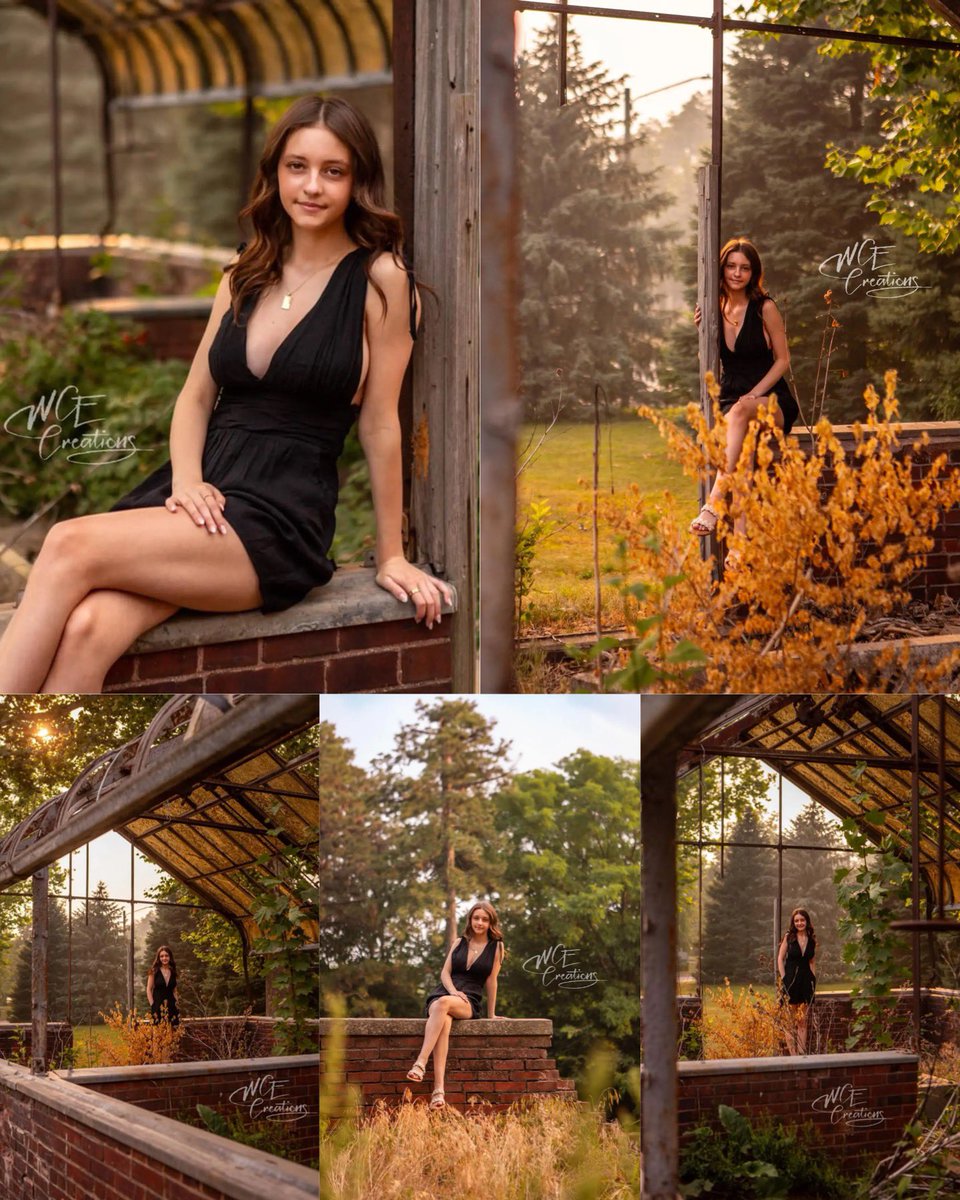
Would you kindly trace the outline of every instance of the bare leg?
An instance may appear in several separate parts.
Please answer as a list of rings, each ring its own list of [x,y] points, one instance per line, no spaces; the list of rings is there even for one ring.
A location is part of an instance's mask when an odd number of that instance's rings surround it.
[[[804,1005],[800,1014],[797,1027],[797,1053],[800,1055],[806,1055],[807,1051],[808,1031],[808,1019],[807,1006]]]
[[[468,1020],[472,1015],[472,1009],[469,1003],[459,997],[450,995],[436,999],[431,1005],[425,1028],[422,1046],[417,1058],[418,1062],[425,1065],[443,1031],[447,1016]]]
[[[740,400],[727,411],[727,425],[725,451],[725,465],[723,470],[718,472],[707,502],[711,503],[720,499],[727,485],[726,478],[734,473],[737,467],[750,422],[754,419],[761,404],[770,404],[765,397],[763,400]],[[778,427],[783,429],[783,416],[778,405],[775,410],[775,420]],[[744,532],[745,524],[742,518],[737,518],[735,528],[737,532]]]
[[[24,596],[0,643],[0,692],[35,692],[48,677],[70,614],[93,590],[119,591],[164,602],[173,608],[188,607],[203,611],[230,612],[254,608],[261,603],[259,582],[248,555],[232,527],[226,534],[210,534],[181,509],[173,513],[162,507],[85,516],[58,524],[51,529],[29,577]]]
[[[104,679],[112,664],[130,647],[140,634],[160,623],[177,610],[176,606],[131,593],[101,589],[89,593],[73,610],[68,619],[49,674],[39,690],[44,693],[95,693],[101,691]]]
[[[444,1025],[433,1049],[433,1078],[435,1091],[443,1091],[445,1084],[445,1073],[449,1044],[449,1038],[453,1019],[448,1013],[444,1020]]]

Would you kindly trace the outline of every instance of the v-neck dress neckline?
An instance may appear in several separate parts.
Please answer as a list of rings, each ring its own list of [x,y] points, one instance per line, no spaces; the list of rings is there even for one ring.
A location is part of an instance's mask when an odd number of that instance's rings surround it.
[[[346,261],[359,252],[362,247],[356,247],[338,260],[318,297],[275,347],[263,375],[256,375],[249,366],[247,351],[247,340],[249,321],[255,313],[259,300],[259,295],[253,298],[252,306],[243,325],[243,365],[250,377],[259,384],[265,383],[278,357],[294,335],[320,307],[327,294],[332,291],[331,286]]]

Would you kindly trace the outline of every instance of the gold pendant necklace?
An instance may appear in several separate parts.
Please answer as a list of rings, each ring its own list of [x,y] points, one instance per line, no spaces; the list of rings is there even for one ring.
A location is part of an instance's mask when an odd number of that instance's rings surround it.
[[[329,266],[338,264],[344,256],[340,256],[340,258],[330,260],[318,266],[312,271],[297,285],[283,294],[281,302],[281,309],[286,310],[290,310],[292,303],[292,297],[301,287],[321,270]]]

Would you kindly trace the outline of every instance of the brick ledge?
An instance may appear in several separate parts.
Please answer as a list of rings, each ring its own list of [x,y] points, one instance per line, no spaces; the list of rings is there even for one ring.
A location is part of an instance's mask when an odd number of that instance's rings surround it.
[[[298,604],[280,613],[263,614],[259,610],[222,614],[183,610],[139,638],[124,656],[141,653],[242,641],[330,629],[395,622],[413,616],[414,604],[401,604],[375,583],[374,568],[349,566],[336,572],[330,583],[312,591]],[[4,630],[13,613],[13,604],[0,605],[0,635]],[[451,583],[454,605],[443,607],[444,616],[457,611],[457,590]]]
[[[873,1052],[839,1053],[797,1056],[775,1056],[759,1058],[696,1060],[679,1060],[677,1066],[679,1076],[698,1075],[760,1073],[787,1070],[822,1070],[833,1067],[845,1067],[919,1064],[919,1058],[915,1055],[891,1051]]]

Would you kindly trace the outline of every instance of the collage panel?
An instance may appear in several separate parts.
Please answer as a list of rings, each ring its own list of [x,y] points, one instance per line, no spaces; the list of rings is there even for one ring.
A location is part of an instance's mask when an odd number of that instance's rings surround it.
[[[10,152],[0,191],[0,603],[0,690],[20,693],[68,691],[302,692],[476,688],[478,170],[476,0],[362,0],[344,5],[200,0],[188,13],[157,4],[131,21],[120,2],[14,0],[5,13],[0,108]]]
[[[515,4],[515,71],[490,55],[494,132],[482,173],[495,181],[482,200],[492,219],[483,262],[507,262],[499,277],[515,290],[512,326],[496,316],[498,289],[484,287],[483,319],[516,354],[513,380],[494,372],[489,418],[491,446],[508,436],[516,450],[516,580],[485,566],[483,584],[499,605],[491,684],[503,687],[508,655],[519,690],[562,691],[584,687],[586,654],[598,687],[656,691],[949,690],[960,660],[956,658],[958,448],[954,445],[957,239],[952,163],[957,147],[953,100],[960,50],[957,13],[939,3],[868,13],[861,4],[797,0],[743,4],[677,0],[661,12],[625,1],[607,5]],[[506,519],[499,490],[482,518],[491,549],[506,546]],[[505,484],[504,468],[484,452],[481,471]],[[514,594],[512,648],[504,622],[507,587]],[[496,155],[513,137],[517,153]]]
[[[3,777],[0,836],[0,1108],[3,1112],[0,1190],[4,1196],[108,1200],[121,1195],[177,1200],[271,1195],[312,1200],[317,1195],[318,751],[316,695],[201,697],[191,695],[65,696],[0,697],[0,737]]]
[[[634,697],[322,697],[320,726],[322,1086],[321,1193],[351,1200],[369,1196],[372,1179],[385,1196],[456,1195],[505,1199],[528,1194],[622,1197],[639,1195],[638,1118],[639,1088],[639,703]]]
[[[960,1118],[960,922],[960,816],[956,799],[960,707],[954,697],[823,693],[642,698],[642,979],[641,1106],[642,1197],[783,1195],[852,1198],[955,1193],[958,1183],[955,1152]]]

